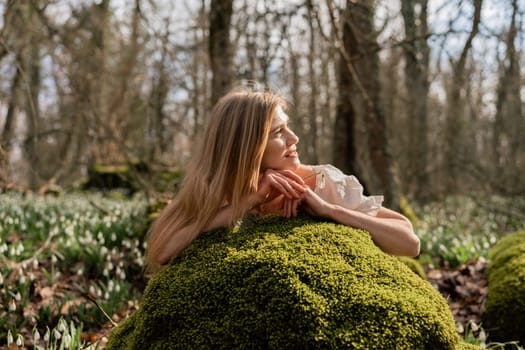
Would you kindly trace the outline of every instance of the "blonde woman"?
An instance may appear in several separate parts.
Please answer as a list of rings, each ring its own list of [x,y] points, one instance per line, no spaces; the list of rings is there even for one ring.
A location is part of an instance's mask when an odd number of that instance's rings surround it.
[[[408,219],[398,213],[381,206],[382,196],[364,196],[362,186],[354,176],[347,176],[331,165],[310,166],[301,164],[297,151],[298,138],[289,127],[285,109],[286,103],[279,95],[269,92],[235,91],[221,98],[214,107],[200,147],[193,157],[180,190],[174,199],[162,212],[149,231],[146,261],[150,272],[155,272],[172,258],[180,254],[201,233],[233,224],[249,212],[278,214],[287,217],[296,216],[298,210],[303,208],[312,215],[330,219],[342,224],[367,230],[376,244],[385,252],[396,255],[415,256],[419,254],[419,241]]]

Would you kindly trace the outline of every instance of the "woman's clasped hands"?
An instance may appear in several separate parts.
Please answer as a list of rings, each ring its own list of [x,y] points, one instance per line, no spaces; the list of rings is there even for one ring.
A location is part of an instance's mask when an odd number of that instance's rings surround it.
[[[262,173],[259,178],[258,189],[256,194],[258,198],[257,204],[254,209],[263,214],[273,214],[283,216],[289,218],[297,215],[299,207],[303,205],[304,209],[312,215],[325,216],[329,206],[329,204],[318,196],[305,182],[301,177],[292,171],[288,170],[277,170],[269,169]]]

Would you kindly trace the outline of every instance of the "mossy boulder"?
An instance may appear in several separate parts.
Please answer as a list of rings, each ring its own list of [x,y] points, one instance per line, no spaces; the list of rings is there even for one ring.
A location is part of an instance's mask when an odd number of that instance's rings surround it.
[[[140,189],[137,184],[133,180],[133,174],[134,168],[129,164],[117,164],[111,165],[95,164],[88,169],[88,177],[82,185],[82,189],[87,190],[111,191],[117,189],[123,191],[127,194],[132,194]]]
[[[490,264],[487,271],[488,277],[488,295],[486,305],[486,322],[491,340],[498,341],[519,341],[521,346],[525,346],[525,231],[520,231],[506,236],[499,240],[496,244],[489,252]]]
[[[171,262],[167,268],[152,278],[146,287],[140,309],[112,331],[106,349],[441,349],[458,349],[469,348],[459,338],[452,315],[445,300],[428,282],[422,279],[396,258],[388,255],[375,246],[367,232],[305,217],[288,220],[274,217],[249,217],[238,229],[221,229],[201,235],[181,257]]]
[[[411,270],[422,278],[427,279],[425,271],[423,265],[416,259],[409,257],[399,256],[401,257],[397,257],[399,261],[403,263],[405,265]]]

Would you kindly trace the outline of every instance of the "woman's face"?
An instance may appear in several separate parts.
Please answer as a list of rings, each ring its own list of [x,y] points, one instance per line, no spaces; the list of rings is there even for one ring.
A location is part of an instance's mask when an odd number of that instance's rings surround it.
[[[289,118],[280,107],[277,107],[272,118],[272,126],[268,138],[266,147],[264,152],[261,166],[261,170],[271,169],[280,170],[294,170],[301,164],[296,150],[296,145],[299,140],[292,130],[288,126]]]

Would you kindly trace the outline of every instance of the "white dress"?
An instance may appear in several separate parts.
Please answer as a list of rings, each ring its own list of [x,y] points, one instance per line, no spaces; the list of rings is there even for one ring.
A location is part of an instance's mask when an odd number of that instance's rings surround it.
[[[337,168],[328,164],[312,166],[316,175],[315,193],[328,202],[334,204],[339,205],[348,209],[359,211],[375,217],[382,205],[383,199],[382,195],[367,196],[363,195],[363,187],[355,176],[351,175],[347,175]]]

